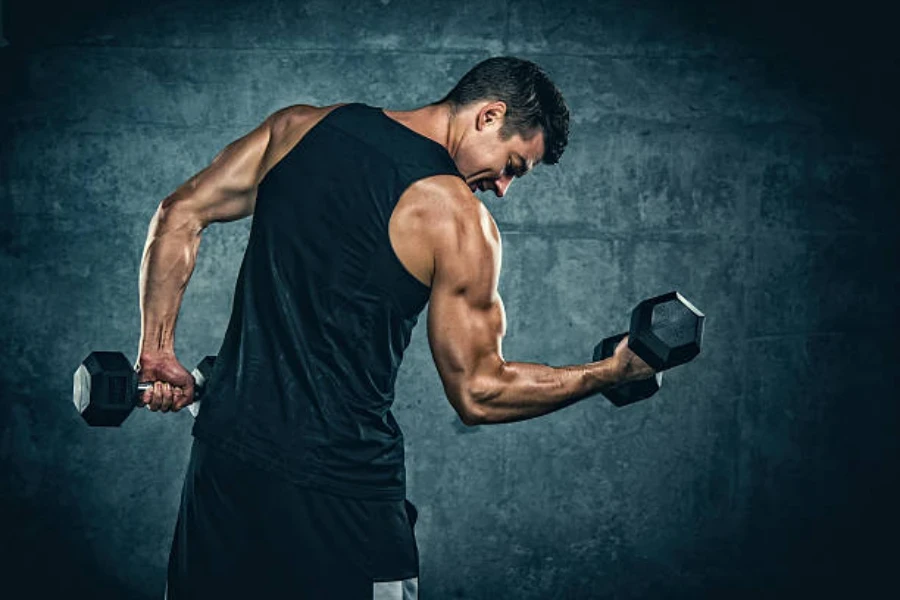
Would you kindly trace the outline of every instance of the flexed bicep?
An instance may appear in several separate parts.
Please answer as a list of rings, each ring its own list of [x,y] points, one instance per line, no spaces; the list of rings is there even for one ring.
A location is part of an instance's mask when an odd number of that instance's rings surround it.
[[[491,394],[504,362],[502,356],[502,341],[506,328],[505,310],[497,288],[501,261],[501,250],[499,234],[487,210],[479,203],[478,208],[460,210],[435,239],[435,269],[428,315],[428,336],[433,358],[449,401],[467,424],[478,423],[479,404]]]

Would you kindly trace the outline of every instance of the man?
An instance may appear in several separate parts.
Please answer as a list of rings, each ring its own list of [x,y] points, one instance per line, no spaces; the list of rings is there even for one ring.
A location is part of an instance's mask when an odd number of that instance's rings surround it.
[[[415,509],[405,498],[403,436],[390,410],[396,373],[419,314],[427,302],[429,343],[448,399],[466,425],[510,422],[548,414],[617,383],[651,376],[652,371],[621,342],[611,360],[561,368],[505,361],[500,352],[506,317],[497,289],[501,252],[499,232],[487,209],[472,192],[490,190],[502,198],[513,181],[540,163],[556,164],[568,141],[568,110],[561,95],[543,71],[531,62],[504,56],[476,64],[443,100],[411,111],[390,111],[360,104],[288,107],[273,114],[251,133],[229,145],[213,162],[162,202],[151,222],[141,270],[142,333],[137,367],[140,380],[156,382],[141,400],[153,411],[176,412],[193,402],[194,381],[174,355],[173,333],[182,296],[194,266],[202,231],[210,224],[255,215],[236,287],[232,316],[193,430],[194,440],[170,556],[167,593],[169,598],[415,598],[419,564],[414,532]]]

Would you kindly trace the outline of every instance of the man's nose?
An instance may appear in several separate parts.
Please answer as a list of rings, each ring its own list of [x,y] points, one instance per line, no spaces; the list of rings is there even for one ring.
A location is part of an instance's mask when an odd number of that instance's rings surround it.
[[[495,180],[495,192],[496,196],[502,198],[507,191],[513,180],[513,178],[506,175],[502,175],[499,179]]]

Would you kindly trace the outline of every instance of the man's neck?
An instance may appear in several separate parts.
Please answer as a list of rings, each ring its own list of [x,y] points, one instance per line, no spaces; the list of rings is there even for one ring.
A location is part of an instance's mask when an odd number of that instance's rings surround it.
[[[398,111],[384,110],[386,115],[419,134],[432,140],[444,147],[451,156],[455,156],[458,143],[454,128],[455,124],[450,108],[445,104],[431,105],[408,111]]]

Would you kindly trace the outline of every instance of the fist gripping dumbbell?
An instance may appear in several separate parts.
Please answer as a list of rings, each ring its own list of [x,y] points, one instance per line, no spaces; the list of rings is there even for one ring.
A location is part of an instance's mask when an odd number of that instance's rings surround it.
[[[627,335],[629,348],[658,373],[650,378],[617,385],[602,392],[615,406],[624,406],[649,397],[660,389],[662,381],[662,371],[687,362],[699,354],[705,316],[677,291],[672,292],[641,301],[632,313],[630,330],[604,339],[594,349],[593,360],[597,361],[612,357],[617,344]]]
[[[76,408],[87,423],[92,426],[119,426],[139,404],[143,392],[153,386],[152,382],[138,383],[136,372],[123,353],[96,351],[88,355],[75,372],[73,399]],[[206,356],[191,373],[195,381],[194,395],[195,401],[187,407],[195,418],[199,411],[199,401],[206,383],[212,372],[216,356]]]

